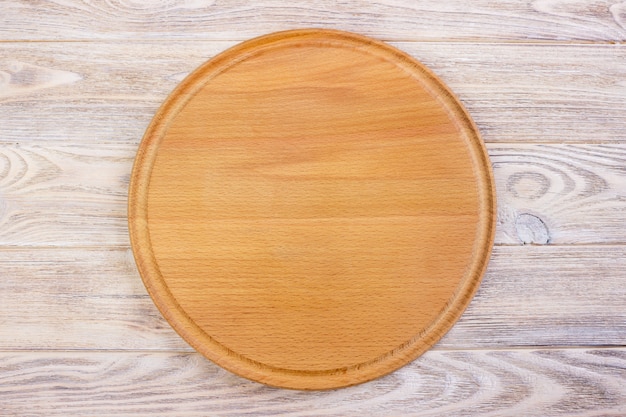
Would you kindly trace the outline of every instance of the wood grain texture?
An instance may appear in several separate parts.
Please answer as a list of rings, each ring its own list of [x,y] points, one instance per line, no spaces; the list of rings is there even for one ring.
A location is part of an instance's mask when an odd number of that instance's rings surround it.
[[[489,146],[490,156],[495,172],[499,204],[497,242],[501,244],[589,244],[624,243],[626,239],[626,218],[623,214],[626,197],[626,147],[622,145],[508,145]]]
[[[576,349],[445,352],[428,352],[410,365],[390,375],[368,383],[336,391],[316,392],[291,391],[272,388],[248,381],[222,370],[194,353],[89,352],[0,352],[0,408],[3,416],[131,416],[138,415],[171,416],[239,416],[243,415],[276,416],[393,416],[565,416],[569,417],[598,416],[623,416],[626,412],[626,349],[617,349]]]
[[[60,0],[42,2],[7,0],[0,5],[0,324],[0,416],[163,415],[351,415],[626,416],[624,393],[625,306],[624,145],[626,141],[625,5],[621,0],[453,1],[306,1],[302,2],[193,0],[140,2]],[[270,389],[238,378],[201,359],[174,333],[153,306],[140,281],[127,245],[124,198],[134,151],[154,112],[172,89],[195,67],[238,41],[275,30],[314,26],[344,29],[390,41],[430,67],[453,89],[478,123],[493,161],[500,205],[497,241],[500,245],[477,297],[451,332],[420,360],[379,381],[334,392],[304,393]],[[593,345],[598,349],[528,350],[524,347]],[[618,349],[600,349],[605,343]],[[505,350],[476,351],[488,347]]]
[[[496,247],[486,275],[475,297],[462,317],[434,349],[504,348],[514,346],[621,346],[626,344],[626,310],[623,305],[626,294],[626,249],[622,246],[571,247],[529,246],[517,247]],[[77,349],[191,350],[169,326],[155,308],[142,284],[129,249],[79,249],[75,248],[41,249],[16,248],[0,250],[0,307],[1,327],[0,350]]]
[[[294,389],[329,389],[357,384],[385,375],[419,356],[440,339],[461,315],[478,287],[491,252],[495,230],[495,186],[484,143],[468,114],[446,86],[418,61],[387,44],[347,32],[324,30],[296,30],[267,35],[239,44],[202,65],[178,86],[157,112],[140,145],[131,176],[128,209],[131,244],[142,279],[159,310],[179,334],[203,355],[229,370],[259,382]]]
[[[43,143],[39,145],[5,145],[0,148],[0,246],[86,246],[101,245],[112,246],[129,244],[126,211],[128,185],[135,147],[121,144],[111,144],[92,146],[62,144],[48,145]]]
[[[385,40],[493,40],[624,41],[626,37],[626,7],[621,0],[601,0],[589,1],[567,0],[504,1],[480,0],[469,3],[459,0],[441,2],[434,0],[415,2],[408,0],[351,0],[336,2],[329,0],[291,4],[276,0],[255,1],[251,0],[220,1],[212,0],[158,0],[147,2],[56,0],[42,4],[19,0],[3,1],[0,17],[0,40],[28,40],[159,39],[173,40],[188,39],[227,39],[242,40],[276,31],[306,27],[329,28],[353,31]]]
[[[137,148],[137,144],[109,143],[83,144],[68,142],[5,144],[0,147],[0,244],[4,246],[72,247],[98,246],[127,247],[129,243],[126,213],[126,196],[131,167]],[[488,150],[495,174],[498,204],[498,224],[495,241],[499,245],[544,244],[626,244],[626,220],[622,212],[626,209],[626,146],[622,144],[563,145],[515,144],[488,144]]]
[[[174,45],[151,42],[125,43],[123,47],[114,42],[28,43],[0,43],[0,142],[5,143],[60,140],[86,144],[109,142],[137,143],[159,105],[187,74],[212,56],[231,46],[234,42],[179,42]],[[430,67],[459,97],[477,124],[486,142],[578,142],[623,142],[626,138],[626,45],[591,45],[431,43],[397,43],[392,44]]]

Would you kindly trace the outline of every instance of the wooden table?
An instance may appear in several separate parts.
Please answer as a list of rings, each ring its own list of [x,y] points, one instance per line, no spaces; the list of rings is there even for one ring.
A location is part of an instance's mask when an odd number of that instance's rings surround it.
[[[626,23],[626,2],[547,0],[529,2],[455,1],[312,1],[306,2],[181,0],[142,2],[57,0],[47,3],[7,0],[0,5],[0,416],[237,415],[524,415],[561,416],[626,415]],[[301,27],[326,27],[352,31],[387,41],[428,65],[456,92],[481,129],[493,164],[498,192],[498,227],[493,257],[479,292],[464,315],[443,340],[415,362],[388,376],[362,385],[336,391],[304,392],[270,388],[232,375],[196,354],[165,322],[146,293],[130,252],[126,217],[127,189],[133,159],[142,135],[157,107],[186,74],[220,51],[244,39],[274,31]]]

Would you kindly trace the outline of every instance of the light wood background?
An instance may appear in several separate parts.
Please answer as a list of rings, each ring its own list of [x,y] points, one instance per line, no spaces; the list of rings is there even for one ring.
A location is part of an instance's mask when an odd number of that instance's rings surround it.
[[[626,407],[626,2],[617,0],[445,1],[378,0],[374,1],[122,0],[5,0],[0,3],[0,416],[193,416],[224,415],[359,416],[363,415],[486,416],[625,416]],[[210,57],[239,41],[273,31],[302,27],[325,27],[353,31],[388,41],[428,65],[454,90],[476,120],[490,151],[498,190],[498,228],[493,258],[478,294],[459,322],[437,346],[413,363],[388,376],[366,384],[334,391],[302,392],[270,388],[227,373],[198,355],[174,333],[153,306],[134,266],[127,233],[126,206],[129,175],[139,140],[158,106],[185,75]]]

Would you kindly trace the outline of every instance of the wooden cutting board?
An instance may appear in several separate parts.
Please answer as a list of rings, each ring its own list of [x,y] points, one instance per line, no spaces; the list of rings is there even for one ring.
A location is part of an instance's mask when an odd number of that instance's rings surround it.
[[[460,316],[477,289],[489,257],[495,229],[495,193],[488,157],[475,125],[449,89],[419,62],[389,45],[354,34],[323,30],[297,30],[268,35],[240,44],[211,59],[183,81],[161,107],[146,132],[135,161],[129,194],[129,225],[133,250],[141,276],[156,305],[175,330],[200,353],[232,372],[270,385],[300,389],[329,389],[363,382],[390,372],[412,361],[440,339]]]

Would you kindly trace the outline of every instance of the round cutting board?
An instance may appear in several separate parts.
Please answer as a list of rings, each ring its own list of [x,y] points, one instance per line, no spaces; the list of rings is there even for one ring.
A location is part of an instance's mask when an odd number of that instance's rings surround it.
[[[393,371],[422,354],[448,331],[469,303],[481,280],[493,244],[495,209],[494,187],[488,157],[475,125],[454,95],[436,76],[410,56],[386,44],[354,34],[324,30],[298,30],[272,34],[239,44],[205,63],[179,85],[156,114],[139,147],[130,183],[129,222],[132,246],[140,274],[154,302],[175,330],[200,353],[232,372],[270,385],[300,389],[328,389],[360,383]]]

